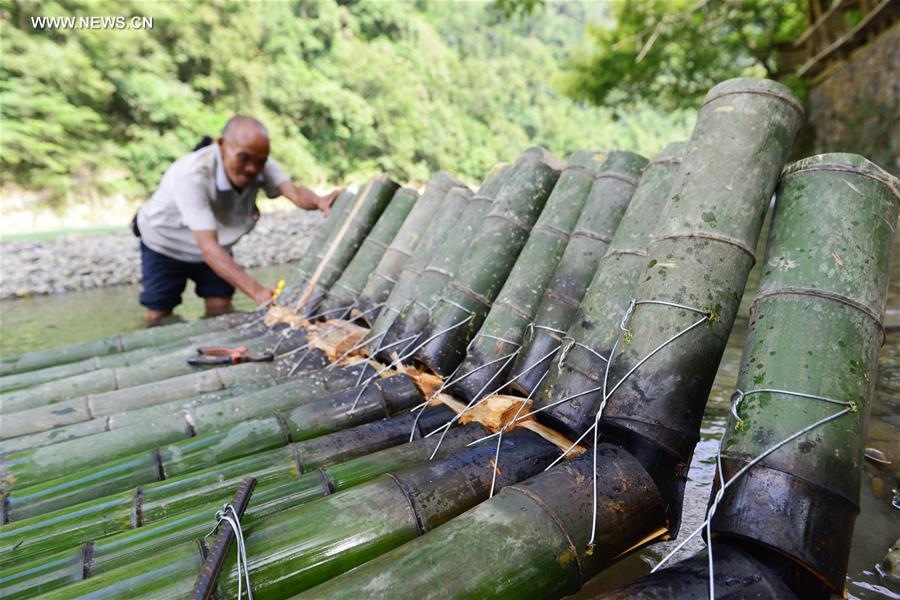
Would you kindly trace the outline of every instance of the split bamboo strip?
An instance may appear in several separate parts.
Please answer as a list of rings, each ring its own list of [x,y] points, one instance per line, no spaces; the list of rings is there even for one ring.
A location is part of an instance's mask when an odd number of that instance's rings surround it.
[[[397,183],[385,177],[376,177],[368,182],[358,195],[344,222],[333,238],[331,244],[310,279],[306,284],[306,288],[296,303],[298,311],[305,316],[311,315],[320,301],[338,279],[351,261],[365,238],[389,203],[394,194],[401,187]]]
[[[328,314],[330,318],[341,318],[350,312],[350,308],[358,298],[370,275],[374,272],[416,204],[418,199],[418,192],[412,188],[404,187],[397,190],[369,234],[363,241],[359,249],[339,277],[333,284],[317,308],[320,312]]]

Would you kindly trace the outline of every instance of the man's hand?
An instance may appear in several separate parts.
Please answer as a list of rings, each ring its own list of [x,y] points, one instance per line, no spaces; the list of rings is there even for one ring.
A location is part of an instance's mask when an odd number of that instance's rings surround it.
[[[305,210],[321,210],[326,216],[329,212],[332,204],[336,198],[343,190],[337,189],[320,196],[308,188],[295,186],[292,181],[285,181],[278,186],[278,191],[292,202],[298,207]]]
[[[274,294],[274,290],[270,288],[262,288],[255,294],[251,296],[257,307],[263,307],[269,304],[272,300]]]
[[[324,215],[328,215],[332,205],[337,197],[343,190],[341,189],[336,189],[324,195],[317,196],[316,202],[318,209],[322,211]]]

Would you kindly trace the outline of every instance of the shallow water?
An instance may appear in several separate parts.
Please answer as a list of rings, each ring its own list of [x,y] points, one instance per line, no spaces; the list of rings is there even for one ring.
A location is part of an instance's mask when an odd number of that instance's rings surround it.
[[[869,427],[867,446],[875,447],[895,457],[894,465],[885,468],[867,460],[861,493],[861,513],[856,522],[848,580],[848,591],[851,598],[900,598],[900,586],[880,576],[877,566],[893,543],[900,538],[900,511],[892,506],[893,491],[898,487],[900,451],[900,251],[899,247],[894,253],[887,317],[888,335],[880,357],[878,378]],[[138,286],[123,286],[20,300],[4,301],[0,307],[0,354],[7,356],[30,350],[101,337],[140,328],[143,310],[137,303]],[[717,444],[724,430],[729,410],[729,399],[735,384],[747,325],[747,311],[759,276],[754,270],[738,318],[724,354],[703,420],[701,440],[697,447],[690,470],[679,540],[654,545],[622,561],[589,582],[575,598],[588,598],[600,591],[613,589],[644,574],[702,522],[714,475]],[[202,303],[190,289],[185,294],[185,304],[176,310],[176,315],[188,320],[202,316]],[[290,272],[288,264],[252,272],[261,281],[274,281]],[[698,537],[686,546],[674,559],[684,558],[703,548],[703,541]],[[252,308],[250,300],[239,294],[235,298],[236,308],[244,310]]]
[[[138,304],[139,285],[126,285],[65,293],[60,295],[36,296],[25,299],[3,300],[0,305],[0,356],[12,356],[28,351],[105,337],[142,328],[145,309]],[[201,318],[204,312],[203,301],[194,294],[194,283],[190,282],[182,297],[183,303],[174,310],[175,314],[166,322],[176,322]],[[282,264],[247,271],[259,281],[274,286],[278,279],[286,276],[291,270],[290,265]],[[235,310],[251,310],[255,305],[250,298],[239,292],[234,295]]]

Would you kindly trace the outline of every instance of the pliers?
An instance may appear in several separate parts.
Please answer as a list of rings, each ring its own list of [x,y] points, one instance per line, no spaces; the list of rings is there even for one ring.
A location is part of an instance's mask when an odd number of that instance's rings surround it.
[[[188,363],[195,366],[210,366],[231,364],[231,365],[248,362],[261,362],[272,361],[274,357],[273,352],[248,352],[244,346],[234,348],[222,347],[201,347],[197,348],[197,355],[187,359]]]

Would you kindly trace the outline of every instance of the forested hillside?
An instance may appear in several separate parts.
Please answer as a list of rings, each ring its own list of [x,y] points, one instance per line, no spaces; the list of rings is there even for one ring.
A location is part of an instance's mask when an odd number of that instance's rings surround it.
[[[273,141],[273,155],[293,176],[309,184],[351,182],[381,170],[401,180],[422,181],[440,167],[476,182],[496,160],[509,160],[529,144],[543,144],[560,155],[579,147],[623,147],[647,153],[688,134],[692,113],[662,113],[644,105],[624,113],[576,104],[558,91],[562,65],[571,47],[581,44],[586,22],[603,18],[600,3],[549,4],[546,10],[525,19],[498,20],[489,2],[363,2],[339,0],[245,3],[219,2],[2,2],[2,56],[0,82],[2,184],[51,191],[54,202],[76,199],[82,192],[120,194],[137,200],[151,190],[168,164],[193,146],[202,134],[216,134],[230,114],[240,112],[257,116],[268,125]],[[32,23],[32,16],[115,15],[153,17],[153,29],[41,29]]]

